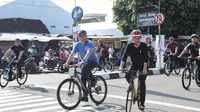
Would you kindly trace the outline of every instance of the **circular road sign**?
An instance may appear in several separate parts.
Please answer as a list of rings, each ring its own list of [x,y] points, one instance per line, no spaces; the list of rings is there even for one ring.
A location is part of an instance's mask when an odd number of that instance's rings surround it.
[[[81,7],[77,6],[73,9],[72,14],[72,18],[77,21],[80,21],[83,16],[83,9]]]
[[[155,23],[158,24],[162,24],[164,22],[165,18],[164,19],[164,14],[159,12],[159,13],[156,14],[154,18]]]

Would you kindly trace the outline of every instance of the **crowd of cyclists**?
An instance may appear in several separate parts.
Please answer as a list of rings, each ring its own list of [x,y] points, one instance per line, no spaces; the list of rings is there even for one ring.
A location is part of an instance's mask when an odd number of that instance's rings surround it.
[[[79,58],[80,60],[77,65],[82,66],[80,65],[84,65],[81,68],[82,75],[81,79],[85,87],[88,75],[91,76],[89,80],[93,83],[90,85],[95,86],[96,82],[92,73],[91,70],[95,68],[99,62],[100,59],[104,64],[107,59],[108,59],[114,62],[114,54],[116,54],[113,45],[108,46],[101,40],[98,41],[98,45],[96,49],[95,46],[93,42],[88,39],[87,38],[87,32],[83,30],[78,33],[78,36],[80,41],[72,48],[68,46],[66,47],[62,46],[60,49],[59,57],[61,61],[65,63],[62,67],[68,67],[71,63],[75,61],[74,58],[75,57]],[[126,61],[129,56],[131,60],[131,65],[128,70],[140,71],[144,74],[139,76],[140,84],[140,96],[141,104],[139,108],[143,110],[145,107],[146,87],[145,83],[148,72],[149,66],[148,68],[149,59],[153,60],[149,58],[149,49],[153,50],[152,46],[145,43],[141,42],[142,32],[139,30],[134,30],[131,32],[132,42],[128,44],[123,44],[122,48],[120,52],[119,56],[121,59],[119,70],[123,70],[125,67]],[[192,42],[188,44],[180,54],[178,54],[178,44],[173,37],[169,37],[169,43],[167,44],[165,53],[169,52],[169,55],[173,61],[177,62],[178,58],[180,58],[185,55],[184,54],[188,53],[188,55],[197,59],[196,62],[198,66],[198,83],[200,83],[200,63],[199,48],[198,38],[199,38],[197,34],[192,34],[191,37]],[[3,57],[1,58],[4,59],[7,57],[13,52],[16,56],[14,63],[16,63],[18,67],[19,74],[21,77],[21,66],[20,62],[23,52],[24,54],[24,49],[22,45],[20,43],[20,39],[16,39],[14,45],[10,47]],[[52,49],[49,49],[45,52],[44,61],[46,64],[50,57],[56,60]],[[132,74],[134,73],[131,72],[127,73],[125,77],[127,82],[130,83],[130,78]],[[84,101],[88,101],[88,98],[86,93],[84,93],[83,98],[80,100]],[[37,52],[32,49],[28,50],[33,57],[35,57],[35,52]],[[80,56],[81,57],[75,56],[78,52]],[[129,87],[127,91],[131,91]],[[169,67],[172,68],[173,70],[173,67]],[[34,48],[34,46],[31,47]]]

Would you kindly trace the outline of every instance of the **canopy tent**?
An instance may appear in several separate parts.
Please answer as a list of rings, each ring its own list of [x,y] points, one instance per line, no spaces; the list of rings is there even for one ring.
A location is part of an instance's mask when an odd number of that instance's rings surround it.
[[[13,41],[17,38],[21,39],[22,40],[27,40],[32,41],[37,40],[41,42],[47,42],[51,40],[63,40],[69,41],[73,40],[68,37],[57,37],[45,36],[41,34],[29,34],[23,33],[25,34],[21,33],[19,34],[7,33],[3,33],[1,34],[0,35],[0,41]]]

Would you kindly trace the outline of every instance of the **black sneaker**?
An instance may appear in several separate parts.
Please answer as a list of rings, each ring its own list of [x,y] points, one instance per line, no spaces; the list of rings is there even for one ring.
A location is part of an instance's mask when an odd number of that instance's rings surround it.
[[[144,109],[145,111],[145,107],[144,104],[143,104],[139,106],[139,109],[143,111]]]
[[[91,87],[95,87],[97,83],[98,82],[94,79],[92,80],[91,81]]]
[[[82,96],[81,101],[88,102],[88,97],[83,97]]]

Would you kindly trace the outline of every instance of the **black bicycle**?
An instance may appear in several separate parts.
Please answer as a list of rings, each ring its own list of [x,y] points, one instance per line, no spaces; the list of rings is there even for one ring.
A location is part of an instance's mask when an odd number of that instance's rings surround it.
[[[11,59],[6,58],[6,59],[3,60],[3,61],[5,65],[5,67],[0,74],[0,86],[3,88],[7,86],[9,82],[14,81],[16,79],[18,84],[21,85],[25,84],[26,80],[27,82],[28,75],[26,71],[24,70],[22,70],[22,75],[23,76],[19,77],[19,72],[17,68],[17,66],[18,65],[14,64],[14,61],[16,57],[13,56]]]
[[[138,108],[141,106],[140,93],[140,81],[138,77],[140,76],[138,75],[143,75],[143,73],[139,71],[131,70],[122,70],[127,73],[131,72],[132,73],[131,77],[130,81],[131,79],[131,83],[129,85],[127,93],[126,102],[126,112],[131,112],[132,107],[135,103],[137,100]],[[134,80],[138,78],[138,80],[137,89],[134,82]]]
[[[71,110],[75,108],[80,104],[82,96],[82,92],[89,94],[89,95],[91,99],[94,103],[99,104],[103,103],[107,95],[107,84],[105,80],[102,76],[97,76],[99,75],[94,76],[96,84],[92,88],[91,83],[91,82],[89,79],[88,83],[88,87],[85,87],[82,82],[79,76],[83,74],[80,71],[79,73],[80,69],[77,65],[72,65],[74,66],[70,66],[69,74],[70,73],[71,74],[70,70],[71,71],[73,72],[71,77],[62,81],[58,87],[57,92],[57,99],[59,103],[64,109]],[[71,101],[76,100],[73,102]],[[74,67],[74,68],[70,68],[72,67]],[[90,79],[89,77],[87,78]],[[102,83],[99,83],[100,82]]]
[[[172,73],[173,69],[175,73],[177,75],[179,75],[180,71],[180,67],[178,62],[174,61],[170,61],[172,60],[170,55],[168,55],[168,60],[165,62],[164,67],[164,71],[167,76],[168,76]]]
[[[111,72],[114,70],[114,66],[110,60],[109,62],[106,58],[105,60],[106,60],[104,65],[103,61],[99,60],[99,63],[97,65],[92,71],[93,74],[97,72],[99,68],[100,69],[101,69],[105,72],[110,71]]]
[[[192,79],[195,80],[196,83],[198,87],[200,87],[200,83],[199,85],[197,82],[199,78],[198,77],[198,66],[196,64],[196,60],[198,60],[197,58],[193,58],[189,57],[191,58],[184,58],[182,59],[187,59],[186,67],[184,68],[182,76],[182,85],[185,90],[188,90],[191,84],[191,81]]]

